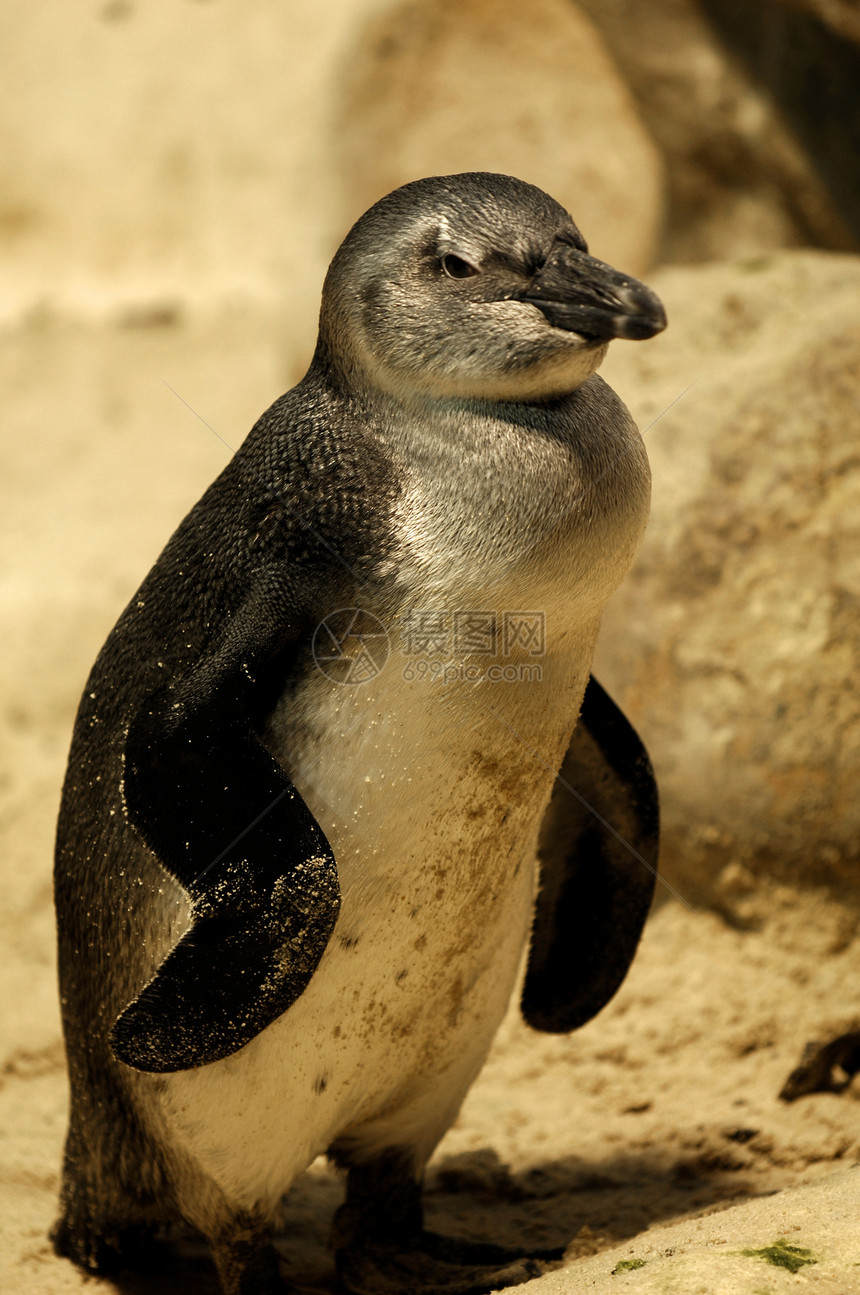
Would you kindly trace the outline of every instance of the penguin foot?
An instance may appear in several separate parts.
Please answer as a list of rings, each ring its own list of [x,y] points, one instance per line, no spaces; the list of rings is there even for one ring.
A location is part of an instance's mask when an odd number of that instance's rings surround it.
[[[237,1227],[216,1238],[210,1238],[210,1247],[221,1284],[223,1295],[288,1295],[288,1288],[279,1275],[278,1256],[267,1232],[257,1229],[241,1230]]]
[[[488,1244],[473,1243],[421,1231],[402,1248],[374,1239],[337,1255],[338,1274],[343,1288],[352,1295],[403,1295],[404,1290],[420,1295],[481,1295],[515,1286],[543,1274],[548,1269],[541,1258],[515,1256],[500,1247]],[[545,1258],[559,1259],[562,1252],[546,1252]]]
[[[408,1158],[396,1152],[387,1152],[372,1163],[349,1168],[346,1203],[336,1213],[333,1239],[339,1278],[344,1289],[352,1295],[402,1295],[406,1290],[417,1295],[479,1295],[514,1286],[545,1273],[547,1264],[562,1259],[563,1250],[546,1250],[530,1256],[490,1243],[480,1243],[427,1231],[422,1226],[421,1189],[412,1172]]]
[[[563,1260],[564,1247],[550,1248],[530,1252],[526,1257],[521,1251],[491,1243],[479,1242],[422,1230],[414,1240],[414,1244],[424,1253],[434,1259],[464,1266],[487,1266],[502,1267],[519,1263],[555,1263]]]
[[[153,1228],[143,1225],[94,1226],[90,1220],[77,1218],[66,1213],[59,1218],[50,1231],[49,1238],[57,1255],[70,1260],[87,1273],[97,1276],[111,1276],[127,1268],[141,1268],[148,1259]]]

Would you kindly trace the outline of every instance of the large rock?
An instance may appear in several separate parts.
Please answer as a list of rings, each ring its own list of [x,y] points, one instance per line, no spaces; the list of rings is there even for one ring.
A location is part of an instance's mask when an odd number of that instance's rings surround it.
[[[855,1169],[843,1169],[824,1181],[737,1203],[702,1217],[666,1224],[659,1222],[626,1243],[524,1285],[522,1295],[618,1295],[619,1291],[634,1291],[639,1295],[664,1295],[668,1292],[684,1292],[688,1295],[773,1295],[814,1284],[815,1295],[852,1295],[858,1288],[856,1252],[860,1235],[856,1211],[860,1201],[860,1173]]]
[[[753,895],[757,873],[789,883],[834,884],[843,899],[860,899],[860,801],[856,787],[860,753],[860,489],[860,315],[860,259],[807,251],[737,264],[663,271],[656,283],[670,314],[669,332],[646,346],[625,348],[616,342],[603,371],[634,408],[645,433],[655,479],[652,520],[640,558],[607,612],[597,668],[637,722],[656,761],[665,818],[664,864],[669,879],[686,898],[714,901],[742,921],[762,918],[765,905]]]
[[[800,11],[808,13],[840,35],[860,45],[860,10],[856,0],[783,0],[787,5]]]
[[[742,65],[763,99],[773,104],[790,128],[853,235],[855,246],[860,242],[860,155],[856,146],[860,124],[860,48],[836,19],[843,14],[842,5],[814,2],[794,4],[783,0],[759,0],[752,6],[745,0],[699,0],[732,61]],[[860,26],[860,8],[855,4],[855,35]],[[832,18],[832,26],[825,21],[825,12]]]
[[[570,209],[599,257],[635,272],[644,272],[652,258],[662,217],[662,167],[654,145],[640,123],[630,95],[590,21],[566,0],[535,0],[526,6],[515,0],[407,0],[369,22],[344,66],[344,83],[334,124],[345,190],[345,213],[351,219],[392,188],[419,176],[485,169],[512,174],[543,187]]]
[[[747,256],[777,248],[809,245],[854,250],[858,241],[816,167],[821,148],[810,153],[765,85],[759,83],[756,68],[746,68],[712,26],[719,0],[660,0],[660,4],[643,4],[638,0],[579,0],[598,28],[635,96],[640,115],[666,158],[668,181],[668,208],[659,259],[672,263]],[[735,4],[737,30],[764,34],[759,5]],[[816,102],[822,106],[827,98],[821,85]]]
[[[6,0],[1,11],[4,92],[0,106],[0,263],[4,284],[2,315],[17,316],[44,300],[75,315],[110,316],[117,302],[208,304],[236,300],[288,307],[296,330],[312,346],[321,276],[342,230],[334,215],[325,142],[333,71],[353,24],[381,0],[294,0],[251,6],[191,3],[140,5],[127,0],[103,0],[84,7],[34,6],[23,0]]]
[[[683,1292],[687,1295],[774,1295],[814,1283],[815,1295],[855,1295],[858,1288],[856,1253],[860,1234],[855,1213],[860,1202],[860,1175],[855,1168],[838,1171],[824,1181],[737,1203],[704,1216],[667,1224],[658,1222],[625,1243],[577,1261],[519,1288],[523,1295],[618,1295],[618,1291],[634,1291],[639,1295],[665,1295],[669,1292]]]

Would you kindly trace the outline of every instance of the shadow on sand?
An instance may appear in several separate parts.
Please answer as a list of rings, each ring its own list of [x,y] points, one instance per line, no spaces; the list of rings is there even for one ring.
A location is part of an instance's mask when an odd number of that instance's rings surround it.
[[[543,1161],[513,1175],[490,1149],[444,1158],[431,1168],[425,1195],[426,1223],[433,1230],[520,1249],[523,1253],[575,1243],[574,1251],[585,1255],[629,1239],[656,1223],[760,1195],[727,1145],[724,1155],[711,1148],[699,1156],[682,1160],[654,1151],[614,1155],[594,1164],[575,1157]],[[311,1295],[334,1295],[339,1291],[328,1243],[332,1217],[343,1196],[343,1179],[335,1171],[318,1167],[302,1176],[285,1202],[276,1242],[283,1259],[282,1274],[291,1289]],[[153,1243],[151,1264],[143,1271],[123,1273],[104,1285],[126,1295],[219,1295],[219,1287],[206,1244],[197,1237],[175,1235]]]

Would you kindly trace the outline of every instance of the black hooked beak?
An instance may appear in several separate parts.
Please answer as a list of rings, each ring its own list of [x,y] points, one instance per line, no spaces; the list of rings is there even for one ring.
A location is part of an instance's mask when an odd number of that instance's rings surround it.
[[[580,334],[589,342],[604,342],[614,338],[641,340],[649,338],[664,329],[667,323],[664,308],[654,293],[639,281],[623,274],[568,243],[559,241],[553,247],[548,258],[520,299],[539,308],[553,327]]]

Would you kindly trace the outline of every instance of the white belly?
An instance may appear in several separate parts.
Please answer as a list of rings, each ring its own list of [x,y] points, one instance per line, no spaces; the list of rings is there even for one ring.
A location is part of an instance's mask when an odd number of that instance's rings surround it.
[[[236,1206],[272,1210],[299,1172],[335,1143],[357,1159],[386,1148],[411,1149],[420,1167],[449,1126],[485,1058],[512,991],[530,925],[535,884],[534,841],[586,683],[596,623],[541,661],[543,680],[516,683],[404,681],[404,660],[395,654],[374,682],[350,688],[313,673],[272,732],[285,766],[334,848],[342,890],[342,910],[335,933],[307,990],[290,1010],[236,1055],[215,1064],[169,1077],[161,1089],[161,1107],[172,1139],[196,1161]]]

